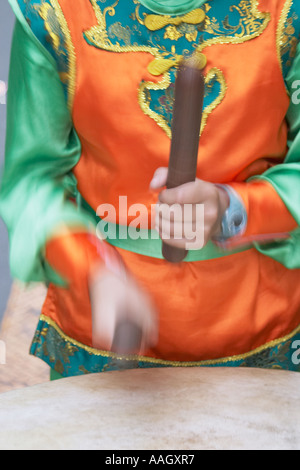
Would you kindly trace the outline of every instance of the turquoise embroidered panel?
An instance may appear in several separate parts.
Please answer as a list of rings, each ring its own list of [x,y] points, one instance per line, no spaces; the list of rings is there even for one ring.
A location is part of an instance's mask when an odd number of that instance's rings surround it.
[[[300,39],[300,2],[297,0],[287,0],[285,6],[287,13],[280,36],[280,53],[284,79],[286,77],[293,63],[293,61],[296,55],[297,49]]]
[[[56,327],[48,322],[44,319],[40,319],[31,347],[30,353],[46,362],[50,367],[64,377],[81,375],[91,373],[137,368],[170,367],[194,367],[198,366],[205,367],[256,367],[268,369],[279,369],[300,372],[300,333],[296,333],[288,339],[284,339],[275,346],[268,347],[267,345],[262,351],[249,353],[243,357],[235,356],[218,360],[210,361],[204,361],[196,365],[193,363],[185,363],[166,361],[144,360],[138,356],[126,359],[118,357],[112,353],[106,356],[96,353],[90,348],[76,342],[67,337]]]
[[[19,5],[24,17],[31,28],[35,35],[48,52],[50,53],[55,60],[60,78],[63,85],[66,98],[68,94],[69,60],[68,56],[67,41],[60,21],[57,14],[56,8],[51,0],[18,0]]]

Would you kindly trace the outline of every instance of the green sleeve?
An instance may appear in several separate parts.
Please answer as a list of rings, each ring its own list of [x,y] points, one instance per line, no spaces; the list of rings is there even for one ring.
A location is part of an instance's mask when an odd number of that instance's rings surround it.
[[[17,16],[12,45],[7,104],[7,126],[5,162],[1,179],[0,200],[0,214],[7,226],[10,240],[10,263],[12,275],[22,281],[51,282],[62,283],[61,278],[46,264],[44,254],[47,241],[60,225],[71,227],[83,227],[88,230],[92,228],[92,222],[88,215],[69,199],[78,197],[76,182],[72,170],[80,158],[81,150],[79,139],[73,128],[70,114],[54,60],[34,35],[16,5],[14,10]]]
[[[289,126],[288,145],[288,151],[284,163],[270,169],[262,175],[259,179],[265,180],[272,184],[275,189],[300,227],[300,98],[300,42],[297,47],[297,52],[292,66],[286,78],[287,89],[290,96],[290,104],[286,118]],[[261,252],[275,259],[290,269],[300,268],[300,230],[298,226],[298,229],[292,232],[290,239],[283,242],[275,242],[266,246],[256,245],[256,248]]]

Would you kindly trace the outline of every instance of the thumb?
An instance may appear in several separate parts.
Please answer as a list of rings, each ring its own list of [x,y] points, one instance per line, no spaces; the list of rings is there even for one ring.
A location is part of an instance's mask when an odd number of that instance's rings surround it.
[[[166,185],[168,173],[168,168],[164,167],[161,167],[156,170],[150,183],[150,189],[158,189]]]

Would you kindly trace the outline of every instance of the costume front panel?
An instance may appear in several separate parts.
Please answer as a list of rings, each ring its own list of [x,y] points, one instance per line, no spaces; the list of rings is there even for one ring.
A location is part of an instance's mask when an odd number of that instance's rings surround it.
[[[293,58],[292,46],[283,33],[292,2],[276,1],[209,1],[197,8],[178,17],[154,14],[137,1],[111,1],[77,0],[75,12],[70,0],[50,0],[35,5],[35,11],[44,21],[44,29],[52,39],[52,53],[56,57],[75,128],[81,144],[81,156],[74,170],[80,194],[95,213],[99,204],[108,203],[118,208],[119,195],[127,196],[128,204],[143,203],[149,208],[158,197],[147,188],[154,172],[159,166],[167,166],[170,146],[174,85],[178,62],[187,51],[196,50],[204,56],[206,89],[197,174],[200,179],[220,183],[241,183],[283,162],[287,152],[288,125],[285,118],[290,102],[284,78]],[[176,362],[223,361],[234,362],[232,358],[254,352],[297,333],[299,322],[300,291],[294,288],[299,281],[299,270],[290,270],[252,248],[243,253],[192,263],[185,263],[179,267],[170,266],[165,261],[143,256],[118,248],[127,266],[152,295],[160,313],[160,340],[158,346],[146,354],[149,359]],[[52,284],[43,311],[43,321],[56,325],[57,329],[87,348],[91,348],[91,319],[88,292],[72,292]],[[122,222],[124,214],[119,214],[118,222]],[[56,21],[59,26],[58,30],[52,29]]]

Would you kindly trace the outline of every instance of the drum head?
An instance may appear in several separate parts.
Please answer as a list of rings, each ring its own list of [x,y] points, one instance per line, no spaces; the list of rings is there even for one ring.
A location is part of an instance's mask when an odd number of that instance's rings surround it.
[[[10,392],[0,395],[0,449],[96,450],[101,449],[112,450],[225,449],[300,449],[300,414],[298,405],[300,390],[300,374],[276,370],[243,369],[235,368],[160,368],[109,372],[65,379]]]

